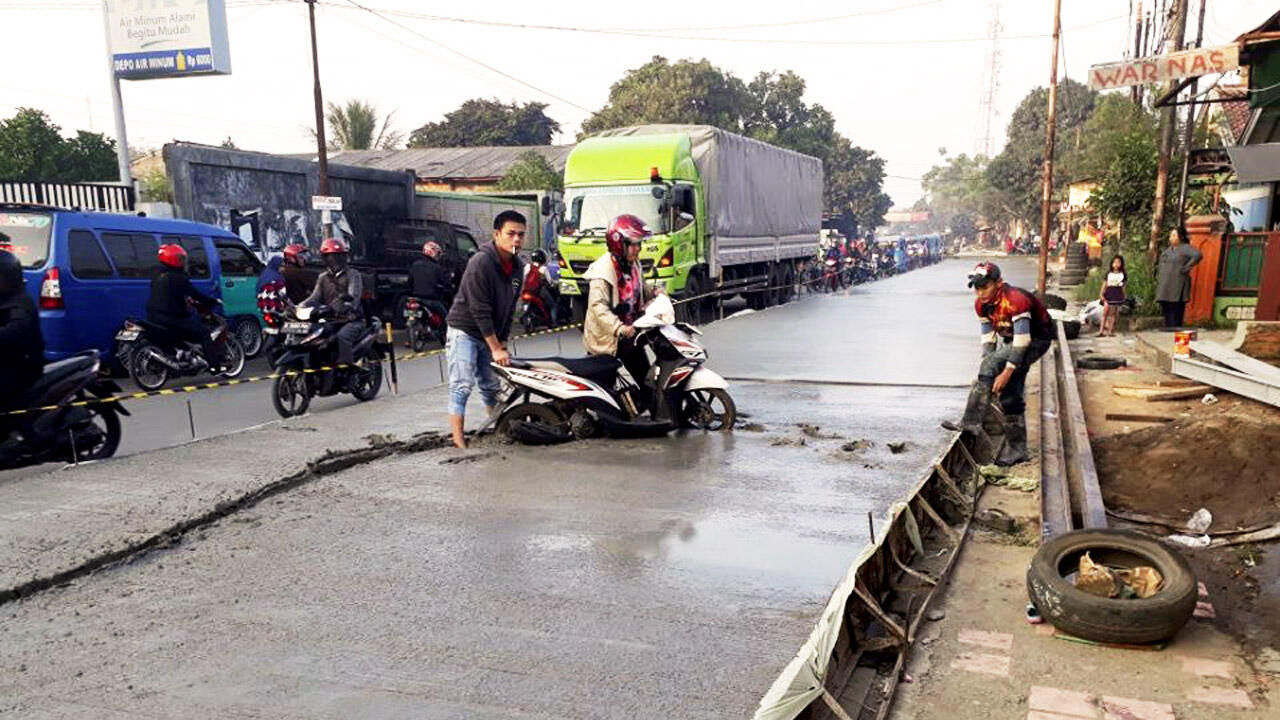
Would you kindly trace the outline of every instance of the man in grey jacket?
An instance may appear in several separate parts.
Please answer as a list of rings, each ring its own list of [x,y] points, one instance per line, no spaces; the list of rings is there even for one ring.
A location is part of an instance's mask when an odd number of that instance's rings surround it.
[[[318,278],[312,294],[301,304],[311,306],[326,306],[332,309],[337,318],[349,321],[337,331],[338,363],[351,364],[354,360],[353,347],[365,331],[364,317],[361,304],[362,294],[362,281],[359,271],[349,268],[347,246],[343,240],[336,238],[326,238],[321,245],[321,254],[327,269]]]
[[[1191,283],[1189,273],[1202,259],[1202,253],[1188,244],[1184,228],[1180,226],[1175,230],[1170,232],[1169,245],[1161,254],[1158,262],[1156,300],[1161,307],[1166,328],[1174,328],[1182,326],[1186,304],[1189,300]]]
[[[511,361],[505,345],[510,334],[512,319],[523,281],[523,266],[518,254],[526,234],[526,219],[520,213],[508,210],[495,217],[492,243],[486,244],[469,260],[459,285],[459,289],[447,317],[446,354],[449,376],[449,411],[452,440],[456,447],[465,448],[464,419],[466,405],[473,387],[479,385],[484,403],[491,413],[496,406],[501,387],[489,363],[506,366]]]

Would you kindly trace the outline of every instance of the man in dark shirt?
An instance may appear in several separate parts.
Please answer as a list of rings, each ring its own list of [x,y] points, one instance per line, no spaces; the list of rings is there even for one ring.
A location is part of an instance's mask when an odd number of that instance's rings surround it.
[[[473,387],[479,385],[484,403],[491,413],[495,410],[501,386],[489,363],[509,364],[510,358],[505,346],[510,330],[523,279],[522,263],[517,254],[525,238],[527,224],[524,215],[514,211],[504,211],[495,218],[492,242],[484,245],[469,261],[462,277],[459,289],[447,317],[446,355],[449,367],[449,409],[452,438],[455,447],[466,448],[463,431],[466,404]]]
[[[285,281],[285,289],[289,302],[295,305],[299,305],[311,294],[315,279],[315,274],[305,268],[305,258],[309,251],[305,245],[297,244],[292,244],[285,247],[283,251],[284,263],[280,271]]]
[[[448,312],[445,303],[449,293],[448,272],[439,261],[443,249],[435,241],[427,241],[422,248],[423,257],[414,262],[410,268],[411,294],[420,300],[434,312],[442,316]]]
[[[191,303],[211,312],[218,300],[199,291],[192,285],[187,269],[187,253],[181,246],[174,244],[161,245],[157,254],[162,270],[152,279],[147,309],[147,317],[149,321],[162,327],[176,339],[199,344],[202,349],[203,356],[211,371],[215,371],[221,361],[216,355],[210,332],[201,319],[191,311]]]
[[[0,250],[0,408],[4,408],[28,390],[42,375],[44,346],[36,307],[25,291],[21,263],[15,255],[5,250]]]

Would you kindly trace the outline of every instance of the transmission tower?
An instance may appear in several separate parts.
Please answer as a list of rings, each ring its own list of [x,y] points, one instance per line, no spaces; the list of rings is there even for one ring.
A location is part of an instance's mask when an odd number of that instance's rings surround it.
[[[989,52],[986,59],[985,68],[979,93],[979,128],[977,140],[977,152],[990,158],[994,149],[992,134],[998,127],[998,108],[997,99],[999,88],[999,75],[1001,63],[1001,54],[998,36],[1003,28],[1000,22],[1000,0],[993,0],[991,4],[991,17],[988,29]]]

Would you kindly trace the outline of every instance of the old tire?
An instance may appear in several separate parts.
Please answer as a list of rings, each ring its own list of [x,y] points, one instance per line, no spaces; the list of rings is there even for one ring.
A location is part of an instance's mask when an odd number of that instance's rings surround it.
[[[1044,298],[1044,303],[1047,308],[1053,310],[1067,310],[1068,303],[1066,299],[1059,295],[1047,293]]]
[[[1077,359],[1076,364],[1077,368],[1091,370],[1110,370],[1119,368],[1125,366],[1127,363],[1126,359],[1106,356],[1085,356]]]
[[[1036,554],[1027,572],[1027,587],[1030,598],[1043,617],[1055,627],[1074,636],[1098,642],[1134,644],[1156,642],[1174,636],[1192,616],[1197,602],[1197,582],[1187,562],[1180,556],[1157,541],[1135,532],[1122,530],[1081,530],[1062,534],[1047,541]],[[1156,568],[1164,579],[1161,589],[1149,598],[1139,599],[1103,598],[1078,589],[1064,575],[1075,571],[1081,556],[1086,550],[1097,563],[1114,566],[1148,565]]]
[[[1081,328],[1081,323],[1077,320],[1063,320],[1061,321],[1066,339],[1071,340],[1078,339]]]

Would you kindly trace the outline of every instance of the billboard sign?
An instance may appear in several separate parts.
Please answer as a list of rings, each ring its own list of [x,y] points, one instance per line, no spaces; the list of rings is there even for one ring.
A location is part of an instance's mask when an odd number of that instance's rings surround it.
[[[1190,77],[1228,72],[1239,68],[1239,47],[1233,44],[1214,48],[1199,48],[1163,55],[1091,66],[1089,76],[1089,88],[1096,90],[1104,90],[1128,86],[1158,83]]]
[[[107,32],[113,72],[120,79],[144,79],[204,74],[230,74],[230,60],[224,0],[105,0]]]

